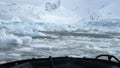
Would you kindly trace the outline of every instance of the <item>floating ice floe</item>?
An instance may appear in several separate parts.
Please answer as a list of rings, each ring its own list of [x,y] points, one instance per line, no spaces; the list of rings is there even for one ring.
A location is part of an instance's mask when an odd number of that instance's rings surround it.
[[[32,40],[33,39],[29,36],[23,36],[25,37],[21,37],[21,39],[23,42],[24,43],[30,43]]]
[[[13,35],[5,35],[1,37],[0,38],[0,42],[1,44],[10,45],[21,45],[23,43],[21,39],[20,38]]]
[[[43,36],[47,36],[43,33],[31,30],[22,30],[17,32],[14,34],[21,36],[29,36],[33,38],[38,38]]]
[[[26,47],[22,47],[24,48],[15,49],[18,51],[24,51],[28,52],[32,51],[32,48]]]

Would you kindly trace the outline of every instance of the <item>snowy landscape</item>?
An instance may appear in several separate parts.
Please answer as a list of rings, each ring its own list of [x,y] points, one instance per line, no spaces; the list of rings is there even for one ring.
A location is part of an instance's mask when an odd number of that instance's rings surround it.
[[[119,58],[120,60],[120,15],[120,11],[119,6],[120,0],[68,0],[34,0],[36,1],[30,0],[0,0],[0,63],[4,63],[6,62],[25,59],[29,59],[34,57],[37,58],[42,58],[52,56],[54,57],[63,56],[86,57],[95,57],[100,54],[108,54],[113,55]]]

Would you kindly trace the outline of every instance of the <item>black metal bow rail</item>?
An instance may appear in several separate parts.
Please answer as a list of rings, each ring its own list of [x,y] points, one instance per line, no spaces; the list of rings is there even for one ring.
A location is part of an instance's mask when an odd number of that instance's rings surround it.
[[[100,55],[95,58],[84,58],[68,57],[51,57],[51,56],[48,58],[41,58],[37,59],[39,58],[35,59],[36,58],[30,59],[17,61],[5,63],[4,64],[0,64],[0,68],[120,68],[120,62],[115,56],[109,55]],[[108,57],[108,60],[100,59],[99,58],[102,57]],[[118,62],[113,61],[112,62],[112,58],[117,61]]]

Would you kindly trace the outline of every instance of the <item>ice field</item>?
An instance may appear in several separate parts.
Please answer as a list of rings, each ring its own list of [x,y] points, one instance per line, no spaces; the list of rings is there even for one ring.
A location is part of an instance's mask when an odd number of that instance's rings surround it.
[[[34,1],[30,0],[0,0],[0,63],[2,63],[10,61],[33,58],[33,57],[37,58],[53,56],[53,57],[60,56],[64,56],[85,57],[95,57],[100,54],[109,54],[114,55],[119,58],[120,58],[120,17],[120,11],[117,7],[119,6],[120,1],[118,0],[109,0],[111,1],[103,0],[98,1],[96,0],[91,0],[93,1],[85,0],[73,0],[75,1],[69,0],[38,0]],[[90,4],[92,5],[87,5]]]

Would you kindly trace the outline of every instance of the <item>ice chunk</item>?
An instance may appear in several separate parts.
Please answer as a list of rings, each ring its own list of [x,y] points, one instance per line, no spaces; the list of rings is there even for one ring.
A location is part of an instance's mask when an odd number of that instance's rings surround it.
[[[34,31],[31,29],[29,30],[22,30],[18,31],[15,33],[16,35],[25,36],[29,36],[33,38],[37,37],[46,36],[45,34],[40,32]]]
[[[28,43],[32,41],[32,38],[29,36],[25,36],[21,38],[23,42],[24,43]]]
[[[21,39],[19,37],[12,35],[5,35],[5,34],[1,37],[0,38],[0,44],[13,45],[21,45],[23,43]]]

